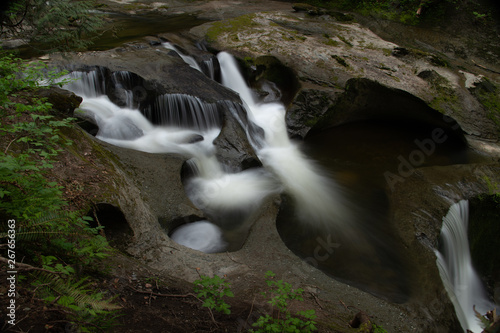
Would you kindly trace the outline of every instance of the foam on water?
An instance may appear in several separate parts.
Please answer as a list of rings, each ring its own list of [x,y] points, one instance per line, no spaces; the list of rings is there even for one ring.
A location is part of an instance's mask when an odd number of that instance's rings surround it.
[[[185,224],[175,229],[170,237],[176,242],[187,247],[207,253],[216,253],[224,250],[227,245],[223,238],[222,230],[215,225],[207,221],[199,221],[196,222]]]

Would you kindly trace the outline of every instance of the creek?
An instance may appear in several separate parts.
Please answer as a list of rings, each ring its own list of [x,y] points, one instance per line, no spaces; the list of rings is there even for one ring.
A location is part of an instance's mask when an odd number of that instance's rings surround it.
[[[103,79],[98,70],[86,72],[71,72],[70,77],[79,79],[65,87],[84,98],[79,110],[95,121],[99,127],[97,138],[117,146],[151,153],[176,154],[186,157],[187,176],[183,180],[186,193],[194,205],[204,212],[206,219],[184,224],[168,232],[169,236],[179,244],[207,253],[235,251],[241,248],[263,204],[271,197],[281,195],[282,203],[277,220],[277,228],[284,243],[299,257],[333,277],[396,303],[403,303],[412,296],[412,268],[405,261],[406,250],[390,222],[384,175],[387,171],[397,173],[401,158],[408,159],[419,146],[415,141],[423,142],[432,136],[433,127],[407,122],[374,121],[348,124],[312,135],[302,143],[293,141],[289,138],[285,121],[286,108],[278,101],[262,101],[248,86],[234,58],[229,53],[221,52],[216,56],[221,69],[221,84],[239,94],[243,105],[227,101],[208,103],[190,95],[178,94],[166,94],[158,96],[148,109],[134,109],[133,92],[127,90],[128,72],[114,72],[113,79],[128,98],[125,106],[117,106],[106,95]],[[244,169],[236,169],[217,159],[214,142],[222,128],[222,110],[232,113],[245,131],[249,142],[263,166]],[[435,145],[431,154],[425,157],[418,166],[446,165],[468,163],[474,158],[461,140],[450,138]],[[164,43],[164,47],[175,51],[194,69],[201,70],[189,56],[181,54],[172,44]]]

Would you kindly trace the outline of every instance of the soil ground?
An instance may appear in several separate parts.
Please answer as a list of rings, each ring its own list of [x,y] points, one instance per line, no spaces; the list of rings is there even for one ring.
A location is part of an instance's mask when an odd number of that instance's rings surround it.
[[[251,324],[264,312],[271,309],[262,305],[263,297],[256,290],[253,298],[248,295],[225,299],[231,306],[231,314],[227,315],[213,312],[202,306],[202,301],[194,294],[192,285],[157,274],[137,261],[118,253],[102,263],[103,272],[94,272],[89,282],[93,291],[103,292],[110,298],[114,297],[114,303],[122,308],[115,312],[116,317],[108,321],[109,327],[96,324],[92,331],[101,332],[131,333],[136,332],[154,333],[159,332],[185,333],[204,332],[246,332],[252,328]],[[16,325],[12,327],[6,321],[0,325],[0,332],[28,332],[32,333],[45,332],[78,332],[68,318],[66,310],[54,304],[45,302],[33,291],[28,278],[18,283],[16,303]],[[349,328],[346,314],[353,317],[359,311],[354,307],[339,303],[344,309],[338,316],[329,311],[323,310],[325,304],[321,304],[319,300],[305,292],[303,302],[291,304],[293,311],[315,309],[318,316],[318,322],[328,320],[329,325],[318,323],[318,332],[340,332],[357,331]],[[0,290],[0,304],[8,304],[7,286],[3,283]],[[3,282],[7,277],[6,269],[1,269],[0,278]],[[343,330],[333,329],[331,325],[339,325]]]

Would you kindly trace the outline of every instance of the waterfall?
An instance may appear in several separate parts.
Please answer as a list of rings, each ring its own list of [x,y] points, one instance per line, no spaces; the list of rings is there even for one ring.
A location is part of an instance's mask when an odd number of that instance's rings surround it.
[[[186,183],[186,194],[196,206],[204,211],[211,220],[179,227],[170,237],[189,247],[206,252],[223,252],[228,245],[225,237],[229,231],[231,239],[240,244],[264,199],[282,189],[265,169],[252,169],[236,172],[228,172],[215,156],[216,150],[213,142],[219,134],[222,123],[220,108],[231,109],[231,112],[237,112],[237,105],[228,101],[220,101],[216,103],[206,103],[196,97],[180,94],[169,94],[158,96],[153,110],[149,108],[143,112],[130,107],[121,107],[112,102],[105,94],[105,83],[102,75],[96,71],[86,72],[72,72],[69,77],[81,79],[69,83],[64,87],[81,96],[83,100],[78,111],[95,120],[99,128],[97,138],[117,146],[152,153],[173,153],[187,157],[194,174]],[[117,71],[112,82],[120,88],[130,86],[126,74]],[[131,100],[127,105],[134,105]]]
[[[122,100],[124,100],[126,108],[132,108],[134,100],[133,101],[134,95],[132,89],[127,89],[126,85],[132,82],[131,74],[127,71],[117,71],[119,72],[114,72],[112,77],[115,87],[116,91],[124,95]]]
[[[188,128],[206,129],[213,128],[220,128],[222,124],[222,118],[216,103],[205,103],[199,98],[184,94],[165,94],[157,97],[153,107],[150,107],[144,111],[146,117],[156,124],[163,125],[171,125],[179,127]]]
[[[201,66],[203,70],[203,71],[209,78],[213,80],[217,80],[216,75],[216,68],[214,64],[214,58],[211,58],[211,59],[203,61]]]
[[[468,237],[468,230],[469,208],[467,200],[463,200],[452,205],[447,214],[443,219],[443,224],[441,233],[442,247],[442,251],[436,251],[437,263],[441,278],[453,304],[458,318],[464,330],[469,330],[475,333],[479,333],[483,330],[480,325],[479,319],[475,315],[473,309],[474,306],[479,313],[484,314],[488,311],[493,309],[495,305],[490,302],[480,279],[473,267],[469,248]]]
[[[186,63],[191,67],[199,71],[202,71],[199,65],[196,60],[192,57],[184,54],[176,47],[171,43],[169,42],[165,42],[161,44],[164,48],[172,50],[178,54],[184,61]]]
[[[294,198],[301,221],[322,229],[329,231],[333,230],[346,236],[355,237],[349,212],[337,187],[333,180],[325,176],[322,171],[310,160],[305,157],[296,144],[289,139],[285,119],[285,107],[280,103],[275,102],[265,103],[258,101],[252,90],[248,87],[239,70],[236,62],[230,54],[222,52],[217,55],[221,68],[222,84],[238,93],[247,107],[248,120],[263,130],[264,134],[260,140],[247,131],[247,134],[264,166],[271,171],[276,178],[283,184],[285,191]]]
[[[196,97],[183,94],[167,94],[158,96],[153,103],[141,111],[132,107],[134,103],[132,94],[126,94],[126,107],[118,107],[104,94],[106,85],[102,75],[96,71],[87,73],[77,72],[70,75],[83,78],[79,81],[70,83],[65,87],[84,97],[79,111],[93,118],[99,127],[97,138],[115,145],[151,153],[176,153],[188,158],[188,165],[192,171],[192,176],[185,181],[186,194],[193,203],[205,213],[209,221],[179,228],[170,236],[190,247],[208,252],[225,250],[226,243],[225,236],[240,237],[237,242],[242,243],[241,237],[248,231],[265,199],[284,190],[294,198],[301,220],[328,232],[333,231],[346,235],[353,229],[348,225],[350,215],[334,182],[302,154],[298,146],[288,138],[284,106],[278,102],[264,103],[259,101],[244,80],[233,58],[225,52],[218,54],[216,61],[220,64],[222,83],[239,94],[245,107],[226,101],[207,103]],[[219,134],[222,125],[221,108],[230,111],[245,129],[249,140],[265,167],[230,171],[216,158],[216,149],[213,142]],[[115,72],[112,76],[113,91],[131,91],[132,81],[127,72]],[[183,55],[169,42],[163,46],[172,49],[194,68],[200,70],[193,58]],[[211,240],[207,243],[196,236],[204,233],[196,228],[204,230]]]
[[[60,82],[67,79],[71,81],[65,85],[64,88],[71,91],[80,96],[92,97],[96,97],[105,94],[105,83],[102,75],[99,70],[93,70],[88,72],[78,71],[74,71],[65,76],[61,77]]]

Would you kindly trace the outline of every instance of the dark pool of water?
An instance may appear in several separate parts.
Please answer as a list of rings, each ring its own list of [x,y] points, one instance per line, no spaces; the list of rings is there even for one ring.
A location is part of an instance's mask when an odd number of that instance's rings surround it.
[[[405,302],[411,294],[411,283],[412,269],[405,257],[407,253],[390,222],[388,198],[386,194],[387,182],[386,176],[388,172],[400,176],[398,171],[403,160],[415,167],[458,164],[467,163],[471,157],[463,141],[452,132],[432,132],[436,129],[421,123],[405,122],[372,121],[348,124],[330,129],[306,138],[303,148],[309,156],[318,162],[328,174],[340,184],[354,217],[353,223],[357,223],[356,232],[360,237],[354,242],[348,239],[329,240],[324,230],[310,230],[303,221],[298,221],[293,212],[293,202],[285,197],[277,221],[277,228],[286,245],[296,254],[333,277],[394,302]],[[328,242],[338,244],[329,248],[324,247]]]
[[[162,15],[139,15],[109,14],[112,21],[106,28],[106,32],[96,40],[94,44],[90,49],[93,50],[104,50],[120,46],[124,43],[133,41],[145,36],[154,36],[161,33],[172,32],[177,32],[189,29],[198,25],[208,22],[207,20],[198,19],[195,15],[184,14],[168,16]]]
[[[108,13],[110,19],[108,24],[103,28],[104,32],[99,36],[89,48],[92,51],[99,51],[106,50],[123,45],[124,43],[131,42],[146,36],[155,36],[162,33],[175,32],[183,31],[204,23],[208,22],[208,20],[200,19],[193,15],[187,14],[169,15],[171,16],[159,15],[132,15]],[[21,58],[27,59],[43,55],[45,52],[41,49],[35,48],[30,45],[25,45],[15,50]]]

